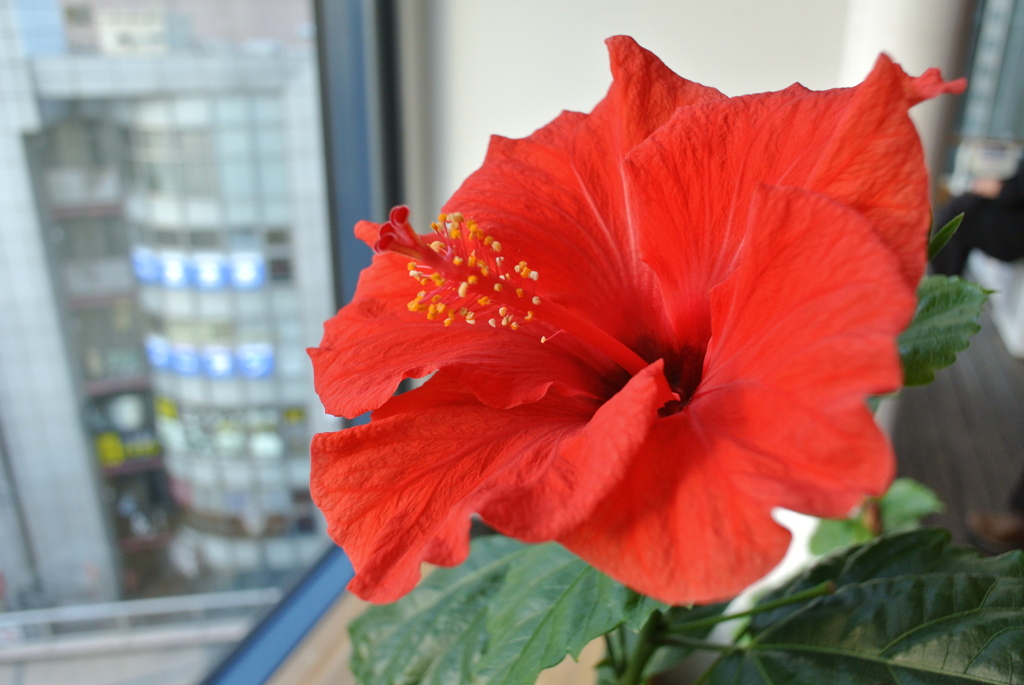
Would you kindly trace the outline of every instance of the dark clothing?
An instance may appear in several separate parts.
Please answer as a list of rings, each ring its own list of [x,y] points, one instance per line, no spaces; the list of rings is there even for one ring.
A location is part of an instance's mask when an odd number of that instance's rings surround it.
[[[976,248],[997,259],[1008,262],[1024,257],[1024,174],[1019,167],[1015,175],[1004,182],[999,196],[991,199],[972,194],[966,194],[953,199],[939,216],[936,226],[936,231],[958,214],[963,213],[964,218],[957,232],[945,247],[931,262],[935,273],[947,275],[962,275],[970,249]]]
[[[1009,506],[1010,510],[1019,514],[1024,514],[1024,473],[1021,477],[1010,496]]]
[[[1013,177],[1004,181],[999,196],[991,199],[972,194],[966,194],[952,200],[940,215],[935,228],[939,229],[960,213],[964,214],[963,220],[957,232],[943,249],[932,261],[933,270],[937,273],[947,275],[962,275],[970,250],[976,248],[1001,261],[1009,262],[1024,258],[1024,160]],[[1011,495],[1009,503],[1010,510],[1024,515],[1024,474],[1022,474]]]

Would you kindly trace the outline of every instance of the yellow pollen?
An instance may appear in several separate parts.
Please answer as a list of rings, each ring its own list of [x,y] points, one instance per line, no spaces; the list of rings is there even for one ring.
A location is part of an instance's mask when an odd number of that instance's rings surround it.
[[[498,254],[502,249],[501,243],[487,233],[474,221],[457,212],[449,214],[441,213],[431,227],[438,237],[431,242],[424,238],[418,244],[422,254],[419,259],[406,263],[410,276],[416,278],[424,289],[408,305],[409,310],[425,314],[428,320],[438,320],[449,326],[461,318],[471,325],[475,324],[477,314],[493,328],[501,326],[517,330],[526,323],[539,319],[535,311],[503,306],[500,295],[489,295],[477,291],[478,287],[485,292],[503,293],[506,285],[520,298],[526,297],[535,305],[540,305],[540,298],[527,294],[523,281],[528,278],[536,281],[539,275],[522,259],[508,270],[504,257]],[[494,318],[485,318],[492,308]],[[400,249],[396,253],[407,254]]]
[[[542,344],[547,342],[548,338],[545,336],[541,336],[540,341]]]

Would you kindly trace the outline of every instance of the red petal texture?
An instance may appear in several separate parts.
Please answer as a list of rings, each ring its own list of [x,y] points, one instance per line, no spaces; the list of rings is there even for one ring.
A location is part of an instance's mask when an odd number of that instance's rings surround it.
[[[843,516],[866,495],[882,493],[894,475],[891,450],[866,407],[866,397],[898,389],[902,377],[895,339],[913,314],[929,222],[928,183],[919,142],[906,110],[920,100],[962,90],[963,82],[944,82],[934,70],[913,79],[883,55],[860,87],[817,92],[795,85],[783,91],[733,98],[681,78],[627,36],[608,40],[614,84],[591,114],[566,112],[524,140],[493,138],[485,161],[445,205],[444,214],[471,218],[510,265],[526,261],[539,277],[509,276],[508,291],[526,283],[525,301],[537,305],[518,331],[493,322],[498,305],[484,297],[476,325],[467,324],[478,293],[464,294],[475,281],[455,257],[451,219],[435,228],[444,240],[431,243],[393,225],[358,224],[357,235],[381,252],[363,273],[354,300],[327,323],[321,347],[311,350],[317,390],[329,412],[350,417],[374,409],[370,424],[314,438],[312,490],[335,540],[345,548],[358,572],[350,589],[373,602],[392,601],[414,587],[422,560],[451,566],[465,558],[470,514],[523,541],[556,540],[623,583],[666,602],[687,603],[727,599],[770,570],[785,552],[790,535],[770,517],[775,506],[823,516]],[[448,302],[465,316],[446,326],[416,310],[419,302]],[[391,398],[402,378],[432,375],[419,389]],[[442,272],[452,284],[420,296]],[[403,208],[390,221],[405,221]]]
[[[786,552],[789,535],[770,519],[771,508],[781,506],[820,516],[842,517],[867,494],[880,494],[892,479],[892,454],[864,402],[865,396],[899,386],[902,370],[892,341],[908,322],[915,300],[903,286],[896,259],[872,232],[870,223],[851,209],[822,196],[798,189],[760,187],[755,193],[738,267],[711,295],[713,335],[706,354],[704,379],[684,412],[659,421],[643,448],[644,468],[633,468],[581,526],[559,540],[578,555],[639,591],[672,602],[709,602],[729,598],[766,573]]]
[[[402,379],[423,377],[449,364],[458,364],[479,396],[502,408],[540,400],[552,385],[561,385],[565,393],[576,392],[608,397],[607,376],[618,377],[617,369],[580,352],[572,355],[563,348],[572,343],[560,336],[547,345],[538,345],[536,337],[521,336],[483,326],[442,327],[439,323],[408,312],[407,304],[418,288],[407,276],[406,258],[392,254],[376,255],[373,265],[362,273],[352,302],[326,323],[321,347],[310,349],[316,389],[328,413],[353,418],[386,402]],[[474,359],[475,365],[466,366],[466,359]]]
[[[551,395],[538,402],[506,410],[486,406],[442,372],[416,390],[394,398],[378,410],[370,424],[314,437],[312,497],[328,519],[330,535],[345,549],[358,573],[350,588],[364,598],[380,602],[393,601],[410,590],[419,578],[419,561],[458,564],[468,553],[469,514],[481,507],[489,511],[495,525],[530,538],[549,539],[577,523],[622,475],[655,419],[664,379],[660,362],[631,379],[621,391],[603,404],[588,398]],[[601,463],[590,469],[589,464],[597,451],[603,455]]]

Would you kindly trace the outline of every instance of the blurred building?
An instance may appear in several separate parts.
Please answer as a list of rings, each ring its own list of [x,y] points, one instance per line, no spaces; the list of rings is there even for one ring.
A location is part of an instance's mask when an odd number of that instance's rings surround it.
[[[0,557],[8,607],[270,583],[316,558],[324,544],[320,521],[308,495],[308,443],[313,432],[330,427],[315,396],[304,346],[315,343],[333,306],[321,150],[317,79],[306,4],[297,0],[262,0],[273,26],[248,35],[200,2],[134,3],[0,0],[0,217],[0,315],[7,324],[0,338],[0,425],[3,429],[0,495],[17,492],[17,501],[0,501]]]

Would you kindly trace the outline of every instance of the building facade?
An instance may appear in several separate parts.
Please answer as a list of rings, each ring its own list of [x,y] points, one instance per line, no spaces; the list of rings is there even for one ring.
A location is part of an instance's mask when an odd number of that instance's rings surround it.
[[[254,36],[216,41],[185,2],[127,10],[82,2],[71,6],[1,0],[0,66],[7,88],[0,139],[4,173],[15,190],[2,200],[10,205],[1,251],[13,268],[0,268],[0,312],[16,325],[0,335],[0,424],[4,425],[10,485],[20,495],[20,524],[43,581],[4,569],[9,606],[30,603],[21,587],[37,587],[33,602],[49,603],[270,583],[316,558],[326,541],[308,493],[308,443],[313,432],[332,427],[314,395],[304,347],[314,343],[333,307],[314,51],[308,39],[285,45]],[[280,13],[302,31],[304,2],[278,2]]]

